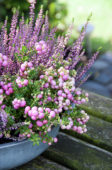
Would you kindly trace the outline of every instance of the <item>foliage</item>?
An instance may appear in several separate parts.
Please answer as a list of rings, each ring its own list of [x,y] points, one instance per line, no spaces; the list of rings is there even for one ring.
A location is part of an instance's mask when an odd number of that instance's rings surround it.
[[[67,14],[67,9],[65,4],[60,2],[60,3],[55,0],[44,0],[38,1],[36,0],[37,2],[35,9],[35,14],[37,17],[39,10],[42,5],[43,7],[44,14],[47,10],[48,12],[49,18],[51,26],[52,26],[56,25],[55,26],[59,24],[60,32],[61,30],[63,31],[65,27],[65,19],[64,19]],[[11,17],[12,19],[12,15],[15,9],[19,9],[20,14],[23,14],[24,12],[25,19],[28,19],[28,11],[30,4],[28,0],[4,0],[0,1],[0,9],[1,23],[1,27],[7,15],[9,19],[8,25],[8,29],[9,28]]]
[[[34,143],[39,144],[40,141],[44,143],[47,142],[50,146],[53,141],[57,143],[57,138],[53,138],[48,135],[48,132],[51,131],[52,127],[59,125],[63,129],[72,129],[78,133],[82,134],[87,131],[85,123],[88,121],[89,117],[84,110],[80,110],[77,106],[88,101],[88,94],[83,92],[79,89],[80,85],[86,80],[85,74],[94,62],[98,53],[97,51],[86,65],[82,65],[77,68],[80,58],[84,53],[82,44],[84,37],[87,24],[85,26],[79,37],[73,44],[71,47],[65,48],[67,46],[71,33],[72,24],[64,37],[59,35],[56,39],[56,28],[49,29],[49,23],[47,14],[43,18],[43,9],[42,7],[35,22],[34,8],[35,10],[35,3],[31,3],[28,22],[25,21],[23,15],[17,27],[18,19],[18,11],[15,12],[12,19],[9,35],[7,32],[7,19],[2,28],[0,38],[0,75],[2,80],[0,80],[0,119],[4,125],[3,111],[7,118],[5,126],[0,125],[1,130],[0,135],[3,138],[16,139],[20,140],[26,138],[30,138]],[[70,49],[69,52],[65,59],[66,50]],[[72,105],[75,105],[75,108],[73,109]]]

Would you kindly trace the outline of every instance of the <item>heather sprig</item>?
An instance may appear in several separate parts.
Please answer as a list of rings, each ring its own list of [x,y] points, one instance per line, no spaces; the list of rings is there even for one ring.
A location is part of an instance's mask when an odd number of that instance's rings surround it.
[[[39,15],[35,22],[34,21],[34,13],[35,3],[31,3],[29,17],[29,22],[26,23],[23,16],[18,25],[18,11],[15,12],[13,16],[9,35],[7,35],[7,19],[5,22],[3,28],[2,26],[1,34],[0,38],[1,37],[0,41],[1,45],[0,52],[7,56],[9,65],[5,68],[0,68],[0,74],[3,75],[5,71],[5,73],[15,74],[18,72],[21,62],[21,61],[17,60],[17,56],[23,58],[27,57],[26,58],[37,66],[40,64],[48,65],[46,66],[52,65],[52,61],[53,57],[57,57],[59,61],[64,60],[65,48],[67,45],[68,41],[70,37],[70,33],[72,29],[72,24],[69,29],[69,30],[65,36],[66,37],[60,36],[59,35],[56,39],[55,33],[55,29],[50,30],[49,27],[48,16],[43,17],[43,9],[41,8]],[[77,41],[73,43],[72,47],[66,60],[71,60],[70,64],[69,65],[69,69],[75,69],[76,66],[80,60],[81,56],[83,56],[84,52],[82,52],[82,48],[83,48],[82,44],[84,37],[87,24],[86,24]],[[98,54],[97,52],[92,58],[90,62],[87,65],[89,64],[89,66],[83,67],[80,75],[77,75],[77,77],[76,81],[80,81],[81,78],[90,67],[94,60]],[[28,53],[21,54],[21,51],[24,46],[26,48]]]

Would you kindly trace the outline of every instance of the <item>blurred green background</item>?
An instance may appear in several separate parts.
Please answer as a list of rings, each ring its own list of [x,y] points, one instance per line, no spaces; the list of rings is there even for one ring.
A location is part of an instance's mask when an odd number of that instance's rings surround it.
[[[94,31],[92,33],[91,37],[90,37],[92,49],[92,52],[96,51],[96,50],[99,46],[103,46],[102,47],[101,53],[112,50],[112,0],[93,0],[95,1],[87,0],[68,0],[70,1],[64,0],[37,0],[36,8],[35,12],[37,16],[38,13],[41,5],[45,6],[44,7],[44,13],[47,9],[49,13],[50,22],[51,26],[57,26],[58,24],[59,32],[65,32],[67,28],[71,23],[73,18],[74,18],[74,28],[73,33],[72,40],[75,40],[79,34],[77,30],[80,25],[85,23],[88,16],[92,13],[91,23],[92,23],[94,27]],[[28,0],[0,0],[0,27],[1,27],[6,16],[8,16],[9,20],[8,19],[9,23],[8,25],[10,26],[10,22],[12,14],[12,10],[14,7],[19,8],[20,12],[21,13],[25,13],[25,17],[28,18],[29,4]]]

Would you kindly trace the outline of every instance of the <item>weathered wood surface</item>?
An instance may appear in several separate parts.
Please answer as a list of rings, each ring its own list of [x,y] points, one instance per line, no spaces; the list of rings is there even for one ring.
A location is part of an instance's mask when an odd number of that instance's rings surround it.
[[[70,170],[70,169],[63,166],[57,163],[47,159],[41,156],[37,157],[37,158],[22,166],[17,168],[12,169],[14,170]]]
[[[95,146],[87,143],[83,141],[76,138],[74,138],[68,135],[63,134],[65,133],[61,133],[57,136],[59,137],[59,142],[55,145],[52,146],[44,153],[44,157],[45,156],[68,167],[71,169],[88,170],[112,170],[112,153]]]
[[[81,134],[82,135],[75,133],[76,132],[69,130],[71,131],[62,131],[70,135],[81,139],[92,144],[100,147],[107,150],[112,152],[112,123],[108,122],[96,117],[94,117],[90,115],[90,119],[87,124],[87,129],[88,129],[87,133]]]
[[[89,93],[89,101],[88,103],[81,106],[83,108],[90,114],[92,115],[108,121],[111,122],[112,122],[112,99],[106,97],[90,92]]]

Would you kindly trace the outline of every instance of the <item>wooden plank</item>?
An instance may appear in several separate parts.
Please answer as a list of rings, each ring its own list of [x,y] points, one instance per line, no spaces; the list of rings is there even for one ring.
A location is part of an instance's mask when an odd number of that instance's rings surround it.
[[[82,141],[78,139],[72,137],[63,133],[61,133],[58,135],[59,141],[57,144],[51,146],[44,154],[44,156],[68,167],[71,169],[88,170],[95,170],[99,169],[104,170],[112,170],[112,153],[111,153],[100,148]]]
[[[87,104],[81,105],[81,108],[85,109],[85,111],[86,111],[90,114],[94,116],[96,116],[103,119],[108,121],[111,122],[112,122],[112,99],[107,98],[103,96],[101,96],[97,94],[90,92],[89,93],[89,102]]]
[[[112,123],[105,121],[96,117],[90,116],[90,120],[88,121],[87,126],[88,131],[86,133],[82,134],[78,134],[73,131],[63,131],[70,135],[75,136],[73,137],[77,137],[90,143],[105,149],[112,152]]]
[[[40,156],[35,159],[24,165],[17,168],[12,169],[14,170],[71,170],[59,164],[49,160],[41,156]]]

